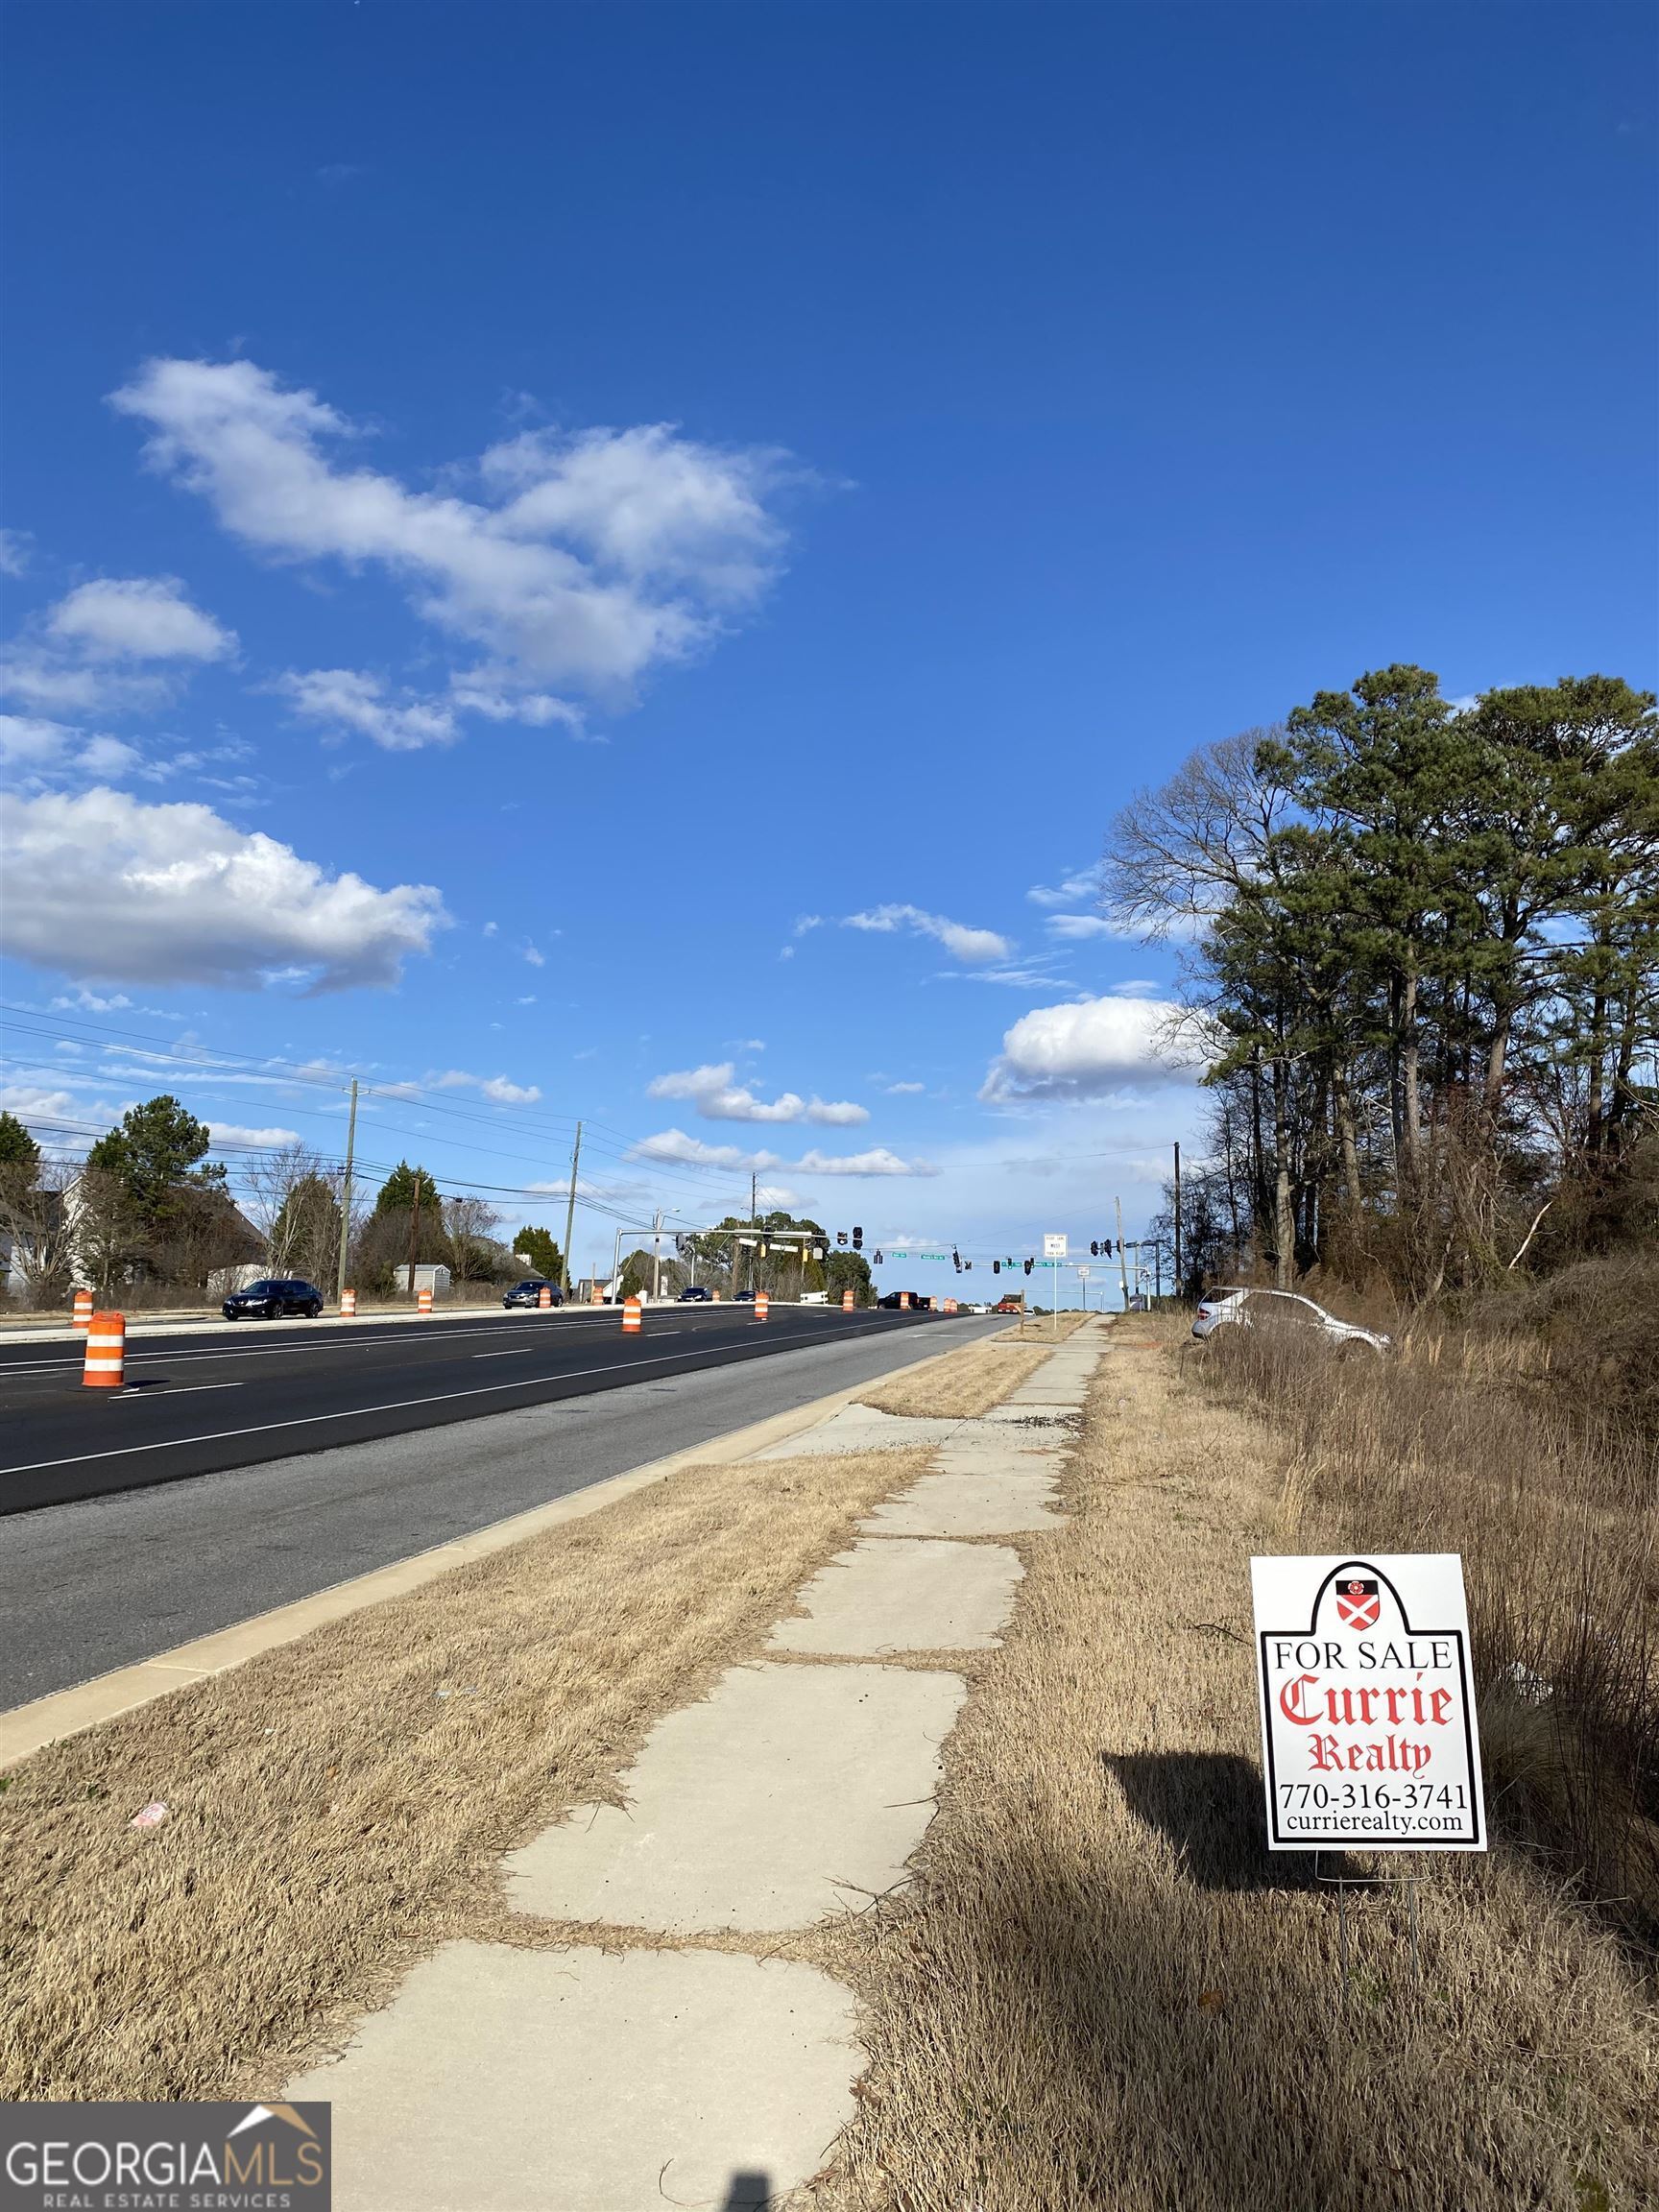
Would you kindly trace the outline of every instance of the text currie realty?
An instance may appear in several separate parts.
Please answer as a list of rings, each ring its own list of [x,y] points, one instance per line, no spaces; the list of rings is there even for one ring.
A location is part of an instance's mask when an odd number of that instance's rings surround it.
[[[1272,1850],[1485,1848],[1476,1716],[1468,1661],[1468,1634],[1460,1560],[1455,1555],[1377,1556],[1367,1559],[1332,1556],[1252,1560],[1269,1844]]]

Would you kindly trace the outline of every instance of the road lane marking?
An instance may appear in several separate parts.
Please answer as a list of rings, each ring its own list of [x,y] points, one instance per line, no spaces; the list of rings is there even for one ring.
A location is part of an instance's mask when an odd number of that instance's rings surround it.
[[[528,1384],[481,1385],[460,1390],[250,1426],[230,1431],[169,1439],[0,1468],[0,1478],[147,1452],[186,1447],[330,1421],[344,1420],[494,1393],[501,1390],[634,1372],[647,1366],[692,1359],[700,1356],[690,1352],[630,1361],[627,1367],[611,1366],[530,1379]],[[879,1332],[868,1326],[852,1332],[838,1332],[833,1341],[844,1342]],[[769,1341],[778,1345],[808,1340],[804,1336],[770,1336]],[[727,1355],[733,1347],[714,1348]]]
[[[180,1395],[247,1386],[240,1381],[231,1381],[201,1385],[182,1385],[175,1387],[164,1383],[131,1386],[120,1394],[120,1402],[138,1403],[150,1395],[153,1403]]]
[[[479,1353],[471,1356],[476,1359],[492,1358],[505,1357],[527,1356],[540,1348],[535,1346],[522,1346],[503,1350]]]

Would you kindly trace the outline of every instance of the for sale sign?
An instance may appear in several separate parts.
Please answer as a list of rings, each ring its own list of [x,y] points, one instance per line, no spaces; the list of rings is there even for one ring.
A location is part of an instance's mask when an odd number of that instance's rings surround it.
[[[1258,1652],[1269,1849],[1281,1851],[1330,1849],[1485,1849],[1478,1733],[1460,1557],[1455,1554],[1253,1558],[1251,1563]]]

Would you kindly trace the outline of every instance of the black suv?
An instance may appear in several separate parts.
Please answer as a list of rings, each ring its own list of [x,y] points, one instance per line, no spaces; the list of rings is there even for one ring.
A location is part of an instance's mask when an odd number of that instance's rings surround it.
[[[322,1292],[310,1283],[296,1279],[261,1279],[226,1297],[222,1307],[223,1315],[229,1320],[255,1317],[271,1318],[297,1314],[313,1320],[322,1313],[325,1302]]]
[[[525,1279],[505,1293],[502,1301],[504,1308],[538,1308],[541,1304],[542,1290],[550,1292],[549,1304],[554,1308],[563,1305],[563,1294],[559,1286],[544,1279]]]

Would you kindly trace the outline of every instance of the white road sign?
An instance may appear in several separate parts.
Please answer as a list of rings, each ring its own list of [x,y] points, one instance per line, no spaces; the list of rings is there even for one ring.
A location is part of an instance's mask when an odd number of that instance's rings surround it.
[[[1044,1255],[1046,1259],[1055,1259],[1064,1260],[1068,1255],[1068,1238],[1065,1233],[1048,1233],[1044,1235]]]
[[[1270,1850],[1486,1849],[1479,1743],[1460,1557],[1455,1554],[1332,1556],[1253,1558],[1251,1565],[1260,1685],[1268,1842]]]

